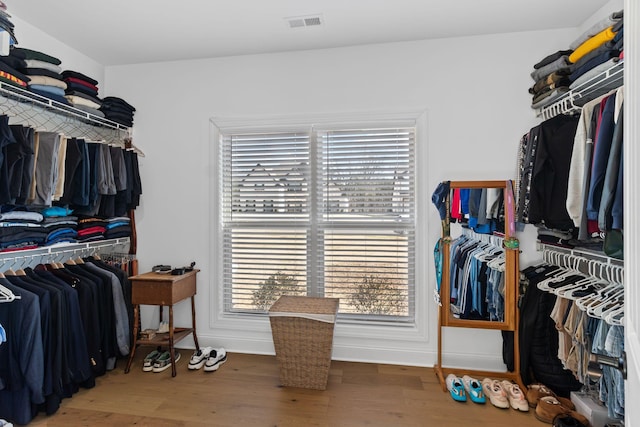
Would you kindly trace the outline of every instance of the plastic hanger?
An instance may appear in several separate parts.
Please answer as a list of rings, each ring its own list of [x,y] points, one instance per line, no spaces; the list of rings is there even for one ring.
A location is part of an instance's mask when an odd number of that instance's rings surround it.
[[[550,292],[552,288],[549,285],[552,283],[558,283],[567,278],[571,274],[576,273],[566,268],[562,267],[560,269],[553,272],[552,275],[545,279],[544,279],[537,284],[538,289],[548,292]]]
[[[624,307],[618,307],[617,309],[613,310],[606,314],[604,319],[607,323],[611,325],[624,326]]]
[[[621,286],[620,288],[607,295],[603,295],[603,298],[594,302],[586,307],[586,313],[593,317],[602,318],[602,313],[606,308],[610,308],[614,305],[621,306],[621,297],[622,299],[624,294],[624,290]]]
[[[576,300],[583,297],[585,295],[576,295],[577,293],[582,292],[589,291],[590,294],[596,293],[598,289],[598,285],[601,285],[601,281],[595,278],[587,277],[586,278],[577,282],[576,285],[567,289],[559,290],[556,294],[561,297],[573,300]]]
[[[4,303],[5,302],[11,302],[17,299],[21,299],[19,295],[15,295],[11,290],[0,284],[0,302]]]

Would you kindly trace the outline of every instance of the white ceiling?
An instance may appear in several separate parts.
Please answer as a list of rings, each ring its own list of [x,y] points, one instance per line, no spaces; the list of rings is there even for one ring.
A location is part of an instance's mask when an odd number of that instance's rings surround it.
[[[139,63],[338,47],[378,43],[572,27],[578,27],[609,0],[172,0],[4,0],[10,13],[106,66]],[[323,26],[291,29],[285,18],[321,14],[324,21]],[[20,41],[20,28],[16,26],[16,38]]]

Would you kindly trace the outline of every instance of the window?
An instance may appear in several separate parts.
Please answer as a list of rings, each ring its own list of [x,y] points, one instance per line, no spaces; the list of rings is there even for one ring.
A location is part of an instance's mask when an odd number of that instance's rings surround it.
[[[414,127],[365,126],[332,128],[310,126],[293,130],[255,132],[224,130],[220,132],[222,186],[221,197],[222,238],[219,246],[223,254],[224,309],[225,313],[265,313],[280,294],[339,297],[341,316],[355,319],[410,322],[414,317],[415,190]]]

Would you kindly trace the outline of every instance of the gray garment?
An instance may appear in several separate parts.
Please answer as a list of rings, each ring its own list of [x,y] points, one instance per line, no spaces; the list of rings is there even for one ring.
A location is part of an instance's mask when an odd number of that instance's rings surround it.
[[[105,118],[105,114],[101,111],[95,108],[94,108],[80,104],[73,104],[73,107],[98,117]]]
[[[110,147],[106,144],[100,144],[99,147],[100,155],[99,153],[100,160],[97,165],[97,175],[98,193],[102,195],[116,195],[116,187],[114,179],[113,169],[111,157],[109,149]]]
[[[60,140],[59,134],[50,132],[39,132],[38,160],[36,164],[34,177],[36,181],[35,190],[35,196],[31,204],[39,206],[51,206],[54,187],[58,174],[58,159]]]
[[[570,44],[569,48],[572,50],[576,50],[580,45],[590,38],[596,35],[607,28],[614,25],[623,18],[623,11],[618,11],[620,12],[615,12],[602,19],[598,22],[593,25]]]
[[[0,213],[0,220],[4,221],[11,220],[22,220],[39,222],[43,222],[43,216],[40,212],[17,211],[8,211],[10,212]]]
[[[620,163],[622,153],[623,139],[623,115],[621,114],[615,125],[609,157],[606,170],[600,205],[598,216],[598,226],[601,231],[611,231],[613,219],[611,213],[613,207],[616,191],[618,179],[618,175],[621,164]]]
[[[538,98],[535,103],[532,103],[531,108],[535,109],[542,108],[546,106],[551,104],[560,98],[569,91],[569,87],[559,87],[550,92],[547,96],[542,98]]]
[[[487,189],[483,187],[482,191],[480,201],[478,208],[478,215],[477,224],[479,225],[483,225],[487,224]]]
[[[543,67],[534,70],[531,74],[532,79],[536,82],[545,77],[556,71],[566,68],[570,69],[571,65],[568,60],[568,56],[564,55],[549,64],[548,64]]]
[[[64,189],[65,176],[66,166],[65,164],[66,160],[66,156],[67,138],[63,135],[61,135],[58,153],[57,170],[57,178],[54,180],[52,200],[57,202],[62,197]]]
[[[498,202],[500,199],[500,193],[503,190],[499,188],[487,188],[487,219],[497,219],[499,216],[496,206],[498,206]]]
[[[114,176],[115,186],[117,191],[123,191],[127,189],[127,175],[123,149],[119,147],[110,147],[110,152],[112,160],[112,165]]]
[[[124,356],[129,354],[130,349],[129,344],[130,340],[129,325],[129,320],[121,283],[115,274],[105,269],[101,268],[90,262],[86,262],[85,266],[88,270],[101,273],[102,274],[107,274],[111,278],[113,298],[116,336],[116,341],[121,354]]]

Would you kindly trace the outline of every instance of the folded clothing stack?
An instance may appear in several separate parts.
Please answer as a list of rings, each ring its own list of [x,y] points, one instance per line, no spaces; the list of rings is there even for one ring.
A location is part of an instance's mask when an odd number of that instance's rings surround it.
[[[30,78],[17,69],[22,69],[26,67],[26,63],[24,60],[10,56],[0,56],[0,82],[5,83],[25,89],[27,89]]]
[[[14,24],[10,21],[11,17],[6,11],[6,5],[0,1],[0,32],[6,32],[10,35],[10,39],[9,43],[11,47],[12,46],[17,43],[14,31]]]
[[[106,230],[105,223],[103,219],[95,217],[82,217],[78,219],[77,237],[77,241],[82,242],[100,240],[104,239],[104,234]]]
[[[126,126],[131,127],[133,124],[133,116],[136,111],[134,107],[121,98],[110,96],[103,98],[100,110],[104,113],[106,118]]]
[[[131,236],[132,230],[130,223],[130,219],[127,217],[114,217],[106,220],[106,230],[104,236],[107,239],[111,239]]]
[[[64,97],[65,86],[61,74],[61,61],[57,58],[42,52],[24,48],[12,48],[10,56],[24,61],[24,67],[17,69],[30,78],[28,87],[30,91],[47,98],[54,100],[63,104],[69,104]]]
[[[560,50],[545,57],[535,65],[531,76],[535,83],[529,90],[533,97],[531,107],[535,109],[550,105],[570,90],[577,88],[613,66],[623,58],[623,10],[611,14],[594,24],[569,45],[569,49]],[[582,106],[587,102],[615,88],[621,84],[616,78],[591,91],[585,96],[575,100],[575,105]]]
[[[26,89],[29,81],[29,78],[19,71],[18,68],[26,67],[24,61],[7,56],[0,55],[0,82],[20,87]],[[10,36],[10,46],[17,44],[14,32],[14,24],[10,21],[11,16],[7,13],[5,4],[0,0],[0,32],[7,32]]]
[[[65,93],[65,97],[74,107],[103,118],[104,114],[99,110],[102,102],[98,97],[98,81],[77,71],[69,70],[62,71],[62,76],[67,86]]]

